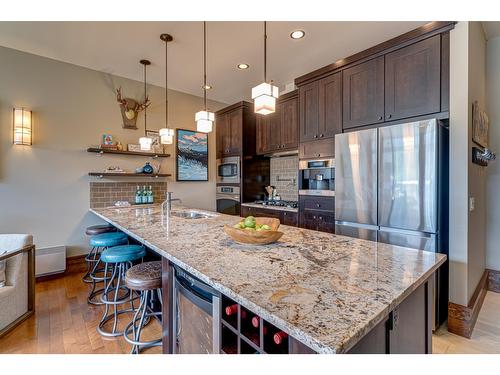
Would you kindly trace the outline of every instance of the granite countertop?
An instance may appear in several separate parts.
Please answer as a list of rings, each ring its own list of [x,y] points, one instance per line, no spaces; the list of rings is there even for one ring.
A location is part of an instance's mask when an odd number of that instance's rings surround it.
[[[212,217],[205,219],[186,219],[171,217],[168,223],[162,223],[161,209],[157,204],[149,207],[90,209],[98,216],[117,227],[171,261],[286,332],[319,353],[345,353],[406,297],[426,280],[447,258],[443,255],[282,225],[279,229],[285,233],[279,242],[264,246],[240,245],[231,240],[223,231],[224,224],[234,224],[240,218],[227,215],[212,213]]]
[[[252,202],[247,202],[249,203],[242,203],[241,206],[252,207],[263,209],[277,210],[282,211],[294,212],[298,213],[298,208],[287,207],[281,206],[277,206],[265,205]]]

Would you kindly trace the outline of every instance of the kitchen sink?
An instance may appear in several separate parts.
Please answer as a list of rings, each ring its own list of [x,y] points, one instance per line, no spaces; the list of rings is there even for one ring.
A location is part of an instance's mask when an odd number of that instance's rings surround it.
[[[185,211],[171,211],[170,215],[173,216],[182,218],[187,219],[204,219],[216,216],[212,215],[201,212],[191,210],[187,210]]]

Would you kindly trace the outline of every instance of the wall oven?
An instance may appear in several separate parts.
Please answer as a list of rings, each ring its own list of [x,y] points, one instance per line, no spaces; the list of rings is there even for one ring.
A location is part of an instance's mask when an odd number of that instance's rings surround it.
[[[323,159],[321,160],[299,160],[299,195],[335,196],[335,159]]]
[[[174,266],[174,292],[173,307],[174,315],[173,326],[175,342],[173,348],[174,354],[218,354],[220,351],[220,293],[211,287],[177,267]]]
[[[239,155],[234,157],[230,157],[219,159],[217,159],[217,183],[240,183],[240,159]]]
[[[240,186],[217,186],[216,195],[216,200],[217,212],[230,215],[235,215],[239,216],[241,207],[240,206]]]

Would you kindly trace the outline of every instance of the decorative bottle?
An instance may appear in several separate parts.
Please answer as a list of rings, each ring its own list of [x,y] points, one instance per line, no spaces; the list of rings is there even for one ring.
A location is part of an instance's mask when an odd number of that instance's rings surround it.
[[[135,195],[135,204],[142,204],[142,192],[139,185],[137,185],[137,187]]]
[[[148,202],[148,193],[145,185],[143,185],[142,189],[141,200],[142,204],[147,204]]]
[[[150,203],[150,204],[154,203],[154,197],[152,189],[152,187],[150,184],[148,191],[148,203]]]

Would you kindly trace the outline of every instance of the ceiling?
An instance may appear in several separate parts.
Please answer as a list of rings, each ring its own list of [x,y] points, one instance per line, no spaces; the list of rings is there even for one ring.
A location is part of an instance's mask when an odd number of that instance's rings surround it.
[[[153,62],[148,72],[149,82],[164,87],[165,64],[164,45],[159,38],[161,33],[171,33],[175,40],[169,44],[169,88],[202,96],[202,50],[203,45],[202,22],[0,22],[0,45],[128,78],[142,80],[142,67],[138,61],[145,57]],[[292,82],[294,78],[418,27],[426,22],[268,22],[268,79],[272,79],[283,90],[286,83]],[[250,100],[250,89],[263,81],[263,22],[207,22],[208,51],[208,80],[213,89],[208,91],[209,98],[230,104],[243,99]],[[292,40],[288,35],[295,29],[305,30],[306,36],[299,40]],[[251,67],[246,70],[237,69],[237,63],[247,63]]]

